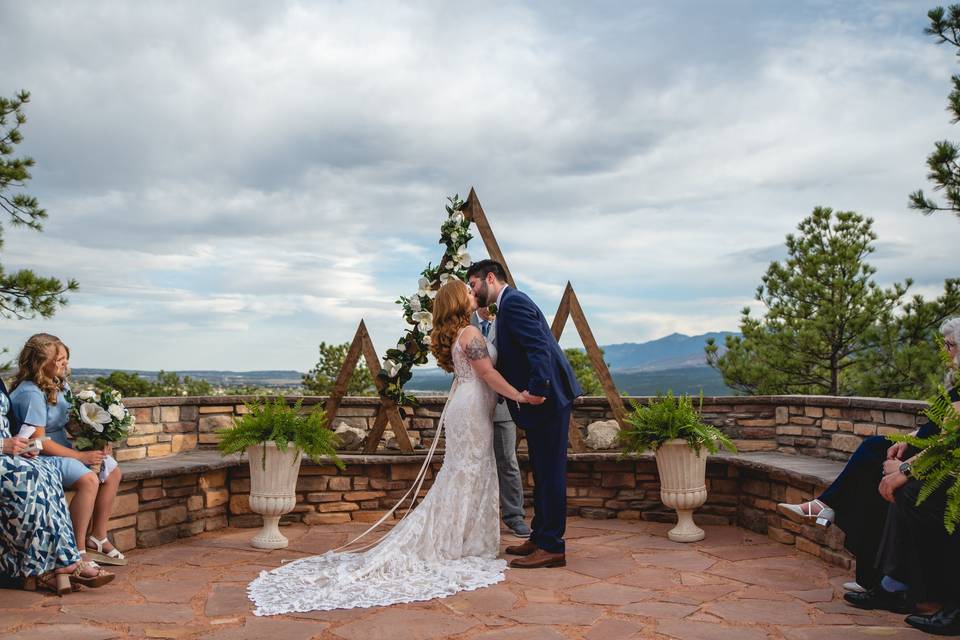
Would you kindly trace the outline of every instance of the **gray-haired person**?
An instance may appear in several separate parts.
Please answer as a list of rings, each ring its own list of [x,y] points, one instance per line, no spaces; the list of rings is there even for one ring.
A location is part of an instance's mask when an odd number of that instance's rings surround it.
[[[512,418],[505,402],[500,398],[494,412],[493,420],[494,430],[494,449],[499,482],[500,504],[502,520],[517,537],[529,537],[531,530],[525,521],[524,502],[522,479],[516,455],[516,441],[517,427]],[[471,319],[472,324],[480,329],[489,342],[496,346],[496,326],[495,317],[491,317],[485,307],[480,307]]]

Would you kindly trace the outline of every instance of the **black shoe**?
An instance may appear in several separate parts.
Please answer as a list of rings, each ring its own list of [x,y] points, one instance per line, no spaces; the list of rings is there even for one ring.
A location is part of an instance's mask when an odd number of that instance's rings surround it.
[[[908,600],[906,592],[891,592],[884,590],[880,585],[863,592],[848,592],[844,594],[845,601],[857,608],[864,609],[879,609],[886,610],[896,613],[912,613],[913,609],[912,603]]]
[[[910,615],[905,618],[906,623],[924,632],[937,635],[950,636],[960,636],[960,607],[955,606],[948,609],[946,607],[935,613],[930,615],[920,615],[918,614]]]

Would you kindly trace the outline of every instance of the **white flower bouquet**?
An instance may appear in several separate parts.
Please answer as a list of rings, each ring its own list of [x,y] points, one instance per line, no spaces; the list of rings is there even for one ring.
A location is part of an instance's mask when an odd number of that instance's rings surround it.
[[[103,450],[108,444],[121,441],[129,435],[135,423],[135,419],[123,404],[121,395],[117,390],[108,389],[98,393],[88,389],[75,394],[68,391],[65,396],[72,405],[71,416],[77,426],[74,432],[74,445],[77,450]]]

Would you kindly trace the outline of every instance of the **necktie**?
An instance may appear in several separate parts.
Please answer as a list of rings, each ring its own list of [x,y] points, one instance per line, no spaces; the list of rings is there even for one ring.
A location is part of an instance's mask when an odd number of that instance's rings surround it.
[[[489,333],[490,321],[486,320],[481,320],[481,329],[483,337],[487,337]]]

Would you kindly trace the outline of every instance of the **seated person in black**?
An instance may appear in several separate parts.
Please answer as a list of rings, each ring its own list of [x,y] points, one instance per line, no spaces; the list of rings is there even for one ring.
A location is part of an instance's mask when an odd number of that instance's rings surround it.
[[[845,533],[844,547],[856,558],[856,585],[861,591],[879,588],[885,577],[876,561],[890,504],[879,491],[881,482],[891,483],[895,475],[889,474],[885,479],[884,470],[898,471],[899,466],[919,452],[903,443],[894,444],[881,435],[864,439],[833,483],[814,500],[800,504],[778,504],[778,512],[796,522],[815,522],[823,526],[835,524]],[[954,366],[946,375],[946,385],[950,390],[951,400],[960,408],[960,393],[955,378],[960,359],[957,343],[960,338],[960,318],[954,318],[944,322],[939,328]],[[928,437],[938,432],[938,427],[928,421],[913,433],[919,437]],[[905,591],[907,587],[888,577],[885,581],[888,591]],[[847,582],[847,589],[856,586]]]

